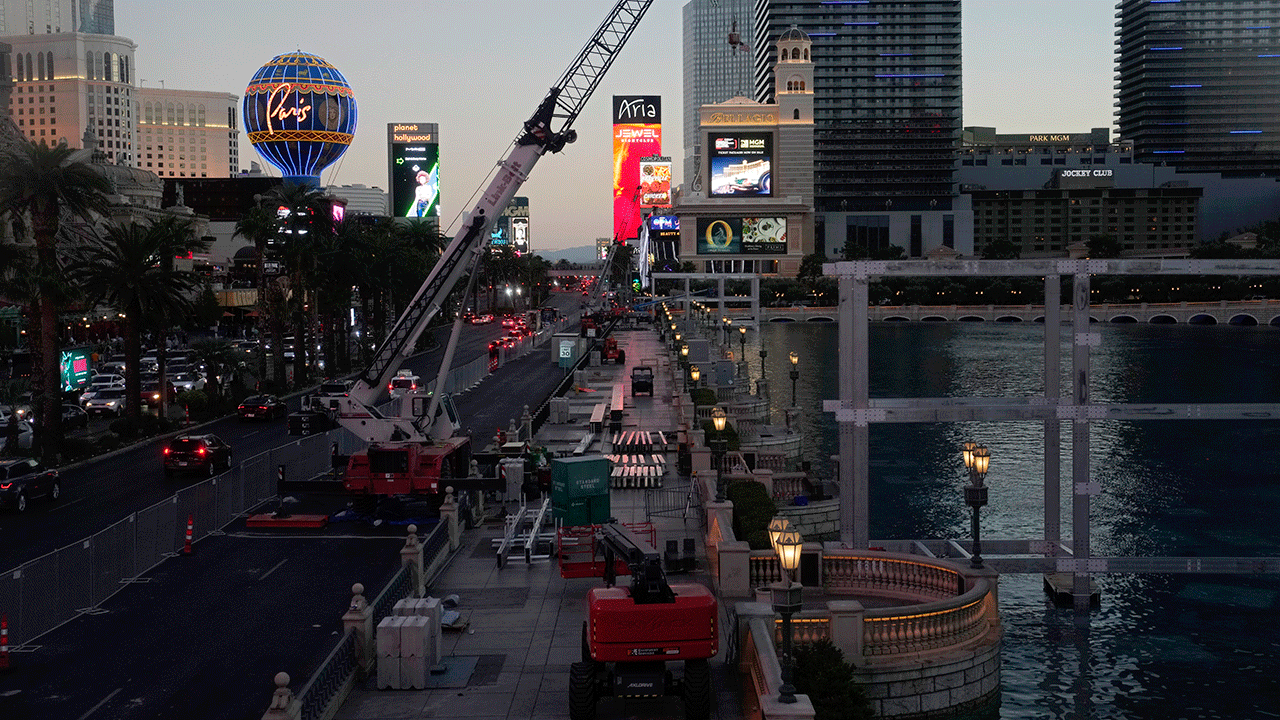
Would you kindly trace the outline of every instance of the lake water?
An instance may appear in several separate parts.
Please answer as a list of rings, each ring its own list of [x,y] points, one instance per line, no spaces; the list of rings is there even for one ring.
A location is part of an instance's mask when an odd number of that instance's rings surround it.
[[[1280,718],[1280,577],[1222,575],[1100,575],[1101,607],[1085,617],[1053,606],[1043,592],[1040,574],[1003,575],[1000,582],[1005,633],[1001,718]],[[1279,556],[1280,548],[1280,421],[1146,421],[1094,423],[1091,435],[1091,474],[1104,490],[1093,502],[1091,539],[1096,556]],[[983,538],[1037,539],[1042,537],[1043,425],[1035,422],[872,425],[870,481],[872,538],[968,538],[969,513],[960,490],[967,480],[957,451],[968,438],[990,447],[990,505],[982,510]],[[1102,345],[1092,353],[1093,402],[1180,403],[1280,402],[1280,328],[1103,325]],[[873,397],[1024,397],[1043,393],[1043,325],[1034,324],[952,323],[872,324],[871,392]],[[838,397],[836,328],[834,324],[768,324],[762,334],[777,423],[792,397],[788,351],[801,355],[795,399],[807,434],[807,456],[829,476],[829,456],[838,452],[834,419],[821,412],[821,400]],[[1070,541],[1070,427],[1062,428],[1063,540]],[[745,350],[753,376],[761,371],[755,333]],[[1063,342],[1063,373],[1070,372],[1070,352]]]

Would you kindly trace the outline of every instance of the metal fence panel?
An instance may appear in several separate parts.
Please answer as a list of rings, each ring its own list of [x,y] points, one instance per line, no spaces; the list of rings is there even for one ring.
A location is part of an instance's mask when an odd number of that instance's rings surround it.
[[[22,573],[21,568],[15,568],[0,577],[0,613],[8,619],[10,631],[10,643],[19,646],[30,635],[25,632],[25,626],[21,601],[21,585]]]
[[[132,541],[133,525],[130,519],[124,519],[100,531],[90,538],[92,556],[91,569],[90,605],[95,607],[120,589],[122,579],[134,576],[133,567]]]
[[[66,546],[59,551],[58,582],[55,592],[60,617],[70,617],[93,606],[92,595],[92,538],[87,538],[77,543]]]
[[[11,644],[24,642],[38,635],[46,628],[52,627],[70,615],[60,596],[61,576],[59,550],[27,563],[20,568],[21,576],[19,603],[22,609],[20,625],[15,628],[11,620]]]

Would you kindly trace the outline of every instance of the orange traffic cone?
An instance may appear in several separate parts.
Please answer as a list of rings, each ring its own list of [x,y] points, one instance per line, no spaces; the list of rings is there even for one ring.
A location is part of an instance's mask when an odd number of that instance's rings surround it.
[[[0,670],[10,668],[9,648],[8,627],[7,614],[0,617]]]
[[[190,514],[187,525],[184,548],[182,554],[185,555],[192,555],[192,550],[193,531],[194,519],[193,514]]]

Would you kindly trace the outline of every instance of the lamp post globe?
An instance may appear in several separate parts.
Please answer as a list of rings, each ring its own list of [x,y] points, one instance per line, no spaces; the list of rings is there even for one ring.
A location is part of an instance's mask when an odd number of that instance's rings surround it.
[[[714,457],[717,470],[716,481],[716,502],[725,502],[725,489],[723,479],[723,472],[724,458],[727,448],[727,440],[724,436],[724,432],[727,425],[727,415],[723,407],[717,406],[711,410],[711,420],[715,436],[709,443]]]
[[[964,487],[965,502],[971,509],[971,529],[973,540],[973,552],[971,558],[971,568],[984,568],[981,552],[979,509],[988,503],[988,488],[983,484],[989,467],[990,451],[984,446],[969,441],[962,444],[962,456],[969,473],[970,484]]]
[[[799,357],[797,353],[793,351],[789,353],[789,357],[792,367],[790,374],[793,389],[791,406],[794,408],[796,405],[796,386],[799,375],[798,367]]]

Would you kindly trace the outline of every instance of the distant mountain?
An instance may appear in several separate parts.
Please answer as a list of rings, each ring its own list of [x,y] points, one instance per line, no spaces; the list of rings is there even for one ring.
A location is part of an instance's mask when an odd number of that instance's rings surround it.
[[[556,250],[535,250],[534,252],[548,262],[554,263],[562,259],[572,263],[592,263],[597,261],[596,254],[596,245],[592,245],[567,248]]]

